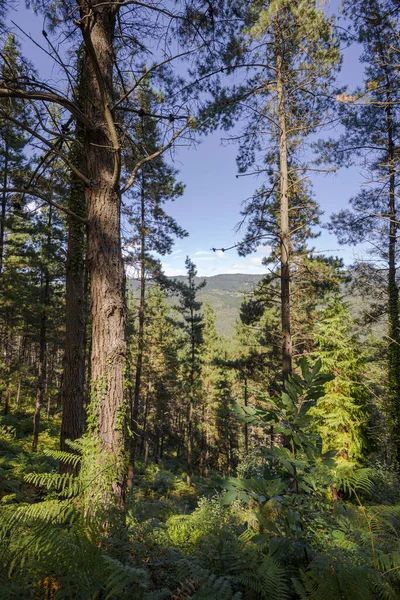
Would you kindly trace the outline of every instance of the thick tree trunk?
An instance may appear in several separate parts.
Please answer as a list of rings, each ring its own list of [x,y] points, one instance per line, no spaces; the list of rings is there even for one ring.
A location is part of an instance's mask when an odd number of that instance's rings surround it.
[[[92,387],[92,411],[97,412],[93,416],[97,421],[98,432],[102,451],[116,459],[116,470],[113,483],[114,492],[119,498],[123,497],[124,474],[122,468],[122,456],[124,449],[123,430],[124,378],[123,374],[126,351],[125,340],[124,271],[120,247],[119,232],[119,199],[115,191],[106,187],[88,191],[88,214],[90,223],[88,257],[90,268],[92,340],[91,365]]]
[[[86,317],[85,294],[85,248],[86,244],[85,225],[70,217],[68,224],[68,242],[66,268],[66,321],[65,348],[63,368],[62,405],[62,417],[60,443],[61,450],[66,451],[70,450],[66,440],[74,440],[79,438],[83,435],[84,419],[85,377],[85,341]],[[76,176],[72,175],[69,203],[69,207],[71,211],[83,217],[86,215],[84,190],[81,182],[77,180]],[[74,467],[70,464],[60,463],[60,472],[74,472]],[[72,157],[78,162],[79,157]]]
[[[120,151],[111,108],[114,96],[113,83],[113,41],[116,13],[114,4],[106,5],[99,0],[88,2],[80,0],[82,29],[86,48],[83,67],[86,80],[84,111],[93,128],[86,130],[84,149],[87,166],[87,176],[91,183],[85,191],[88,221],[88,261],[90,284],[91,346],[91,393],[90,420],[93,434],[98,438],[100,447],[99,463],[111,465],[109,469],[103,471],[102,493],[105,508],[123,507],[126,478],[124,463],[124,422],[125,418],[124,393],[124,370],[126,353],[125,332],[125,279],[120,240],[120,196],[119,189],[120,167]]]
[[[287,137],[286,126],[285,105],[283,75],[283,57],[278,53],[277,56],[277,90],[278,112],[279,136],[279,159],[280,181],[280,250],[281,272],[281,311],[282,333],[282,376],[284,383],[292,372],[292,344],[291,327],[290,304],[290,242],[289,219],[288,178]]]

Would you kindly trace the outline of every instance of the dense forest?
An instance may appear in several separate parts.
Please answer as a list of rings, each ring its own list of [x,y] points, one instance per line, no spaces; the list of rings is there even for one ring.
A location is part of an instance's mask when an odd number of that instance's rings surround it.
[[[19,3],[0,0],[0,595],[1,599],[153,600],[367,600],[400,598],[400,323],[398,262],[400,133],[400,2],[396,0],[320,0],[26,0]],[[237,149],[237,173],[254,181],[254,194],[243,201],[235,247],[211,249],[246,256],[265,247],[264,272],[231,301],[237,318],[222,336],[211,304],[203,302],[205,283],[192,257],[186,257],[184,277],[166,277],[162,260],[173,251],[176,240],[190,235],[171,214],[171,203],[186,194],[174,158],[180,150],[215,134],[227,136]],[[313,173],[340,176],[347,167],[363,173],[363,183],[346,206],[324,221],[312,184]],[[42,37],[33,41],[52,66],[52,80],[44,78],[24,51],[23,39],[31,38],[18,20],[21,7],[43,20]],[[352,265],[312,247],[323,228],[330,230],[344,247],[363,245],[363,257]],[[359,52],[360,86],[339,84],[343,52]]]

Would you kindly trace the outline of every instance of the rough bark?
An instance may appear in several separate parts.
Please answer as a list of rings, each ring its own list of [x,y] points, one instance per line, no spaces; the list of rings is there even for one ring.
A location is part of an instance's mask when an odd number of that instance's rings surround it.
[[[69,217],[68,224],[68,239],[66,269],[66,318],[65,349],[63,362],[62,413],[60,444],[61,450],[70,451],[67,440],[74,440],[79,438],[83,435],[84,421],[85,377],[85,344],[86,316],[85,293],[85,265],[86,229],[84,225],[74,218]],[[86,218],[84,187],[76,176],[72,173],[68,207],[74,213]],[[82,127],[77,126],[76,133],[78,140],[73,147],[71,160],[82,165],[83,161],[82,153],[79,149],[79,145],[83,137]],[[60,463],[60,472],[75,472],[74,467],[70,464]]]
[[[288,176],[287,139],[285,108],[284,86],[283,77],[283,59],[278,51],[277,58],[277,96],[278,108],[279,142],[280,198],[280,251],[281,273],[280,277],[281,281],[281,312],[282,334],[282,376],[284,383],[292,372],[292,344],[291,327],[290,304],[290,242],[289,219]]]
[[[106,5],[100,1],[88,2],[81,0],[81,25],[86,49],[83,67],[86,79],[86,89],[84,111],[92,126],[86,132],[84,150],[87,163],[87,176],[91,183],[85,190],[88,221],[88,261],[90,284],[91,348],[91,416],[94,434],[98,437],[101,451],[100,461],[108,461],[112,467],[107,475],[111,481],[113,500],[110,493],[105,493],[104,499],[105,509],[112,503],[123,504],[125,487],[124,456],[124,368],[126,352],[125,335],[125,303],[124,294],[125,280],[120,237],[120,197],[119,188],[120,166],[120,150],[110,107],[114,98],[113,81],[113,54],[112,50],[116,11],[114,4]]]

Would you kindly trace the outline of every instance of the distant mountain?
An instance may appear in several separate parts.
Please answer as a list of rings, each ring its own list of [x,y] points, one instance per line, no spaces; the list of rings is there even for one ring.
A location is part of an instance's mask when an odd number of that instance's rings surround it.
[[[209,277],[196,277],[196,283],[199,283],[205,279],[208,284],[198,292],[198,300],[204,304],[209,303],[216,313],[216,325],[218,332],[225,336],[230,337],[233,335],[235,322],[239,315],[239,309],[243,299],[244,295],[252,291],[261,279],[263,275],[247,274],[222,274]],[[131,279],[129,284],[136,292],[139,288],[139,281]],[[186,281],[186,276],[180,276],[173,278],[179,281]]]
[[[198,298],[204,305],[207,301],[216,313],[216,324],[218,332],[227,337],[231,337],[234,333],[234,327],[244,295],[252,291],[261,279],[263,275],[249,274],[222,274],[209,277],[198,277],[194,280],[199,283],[205,279],[208,284],[198,292]],[[366,295],[351,289],[350,284],[343,284],[342,291],[354,317],[361,317],[362,313],[368,312],[374,301],[374,284],[371,280],[371,295]],[[386,328],[386,321],[384,317],[376,320],[372,328],[375,335],[379,338],[384,335]],[[139,291],[139,281],[131,279],[130,284],[135,291]],[[186,281],[186,276],[176,276],[177,281]],[[173,297],[171,303],[175,302]]]

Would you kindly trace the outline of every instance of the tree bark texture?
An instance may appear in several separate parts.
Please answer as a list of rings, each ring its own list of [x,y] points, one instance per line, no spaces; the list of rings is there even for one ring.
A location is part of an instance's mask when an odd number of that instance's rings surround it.
[[[62,418],[60,444],[61,450],[66,451],[70,450],[66,440],[74,440],[79,438],[83,435],[84,421],[85,375],[86,308],[85,295],[85,263],[86,235],[85,226],[74,218],[69,217],[68,224],[68,240],[66,270],[66,320],[65,347],[63,369],[62,406]],[[84,187],[76,176],[72,173],[69,203],[69,209],[82,217],[86,216]],[[83,163],[82,153],[79,151],[78,142],[73,149],[72,160],[78,163]],[[74,472],[74,467],[70,464],[60,463],[60,472]],[[77,126],[77,135],[79,142],[83,139]]]
[[[280,182],[280,250],[281,272],[281,311],[282,333],[282,376],[284,383],[292,372],[292,345],[291,326],[290,303],[290,242],[289,219],[288,178],[287,141],[284,91],[283,72],[283,59],[278,51],[277,58],[277,90],[278,112],[279,136],[279,160]]]
[[[90,282],[90,309],[92,333],[91,364],[92,421],[101,446],[102,459],[109,460],[113,463],[112,486],[114,498],[123,503],[125,483],[124,462],[124,367],[126,354],[125,331],[125,309],[124,288],[125,280],[120,237],[120,196],[119,189],[120,167],[120,152],[111,109],[114,95],[113,84],[113,55],[112,48],[116,13],[114,4],[103,4],[101,0],[89,2],[81,0],[79,4],[81,11],[81,25],[86,49],[83,67],[86,79],[84,111],[93,126],[86,131],[84,150],[87,163],[87,176],[92,184],[85,189],[88,220],[88,262]]]

